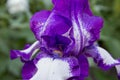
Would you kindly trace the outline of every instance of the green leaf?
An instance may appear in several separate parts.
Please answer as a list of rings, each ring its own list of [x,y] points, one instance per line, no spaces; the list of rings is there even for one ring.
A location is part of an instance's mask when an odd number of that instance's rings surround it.
[[[8,57],[2,54],[0,56],[0,76],[6,71],[8,62]]]
[[[120,56],[120,41],[114,38],[111,38],[103,40],[105,45],[110,53],[116,58],[119,58]]]
[[[22,68],[22,64],[19,59],[15,59],[17,60],[9,60],[8,69],[12,74],[16,76],[20,76],[20,73]]]
[[[120,17],[120,0],[114,0],[114,8],[113,6],[114,13],[115,18],[116,17]]]

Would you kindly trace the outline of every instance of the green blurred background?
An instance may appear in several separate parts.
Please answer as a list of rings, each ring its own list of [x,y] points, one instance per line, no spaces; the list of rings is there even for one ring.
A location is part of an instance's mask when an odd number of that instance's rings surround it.
[[[31,15],[40,10],[47,9],[51,9],[52,7],[52,5],[51,0],[29,0],[29,2],[30,10],[26,12],[14,14],[14,15],[9,14],[7,10],[6,4],[6,0],[0,0],[0,80],[16,80],[21,79],[21,69],[23,64],[21,63],[19,59],[18,59],[11,61],[9,55],[9,51],[12,49],[22,49],[26,43],[32,43],[36,40],[35,39],[32,32],[30,31],[29,26],[29,20],[31,16]],[[102,30],[101,35],[101,39],[98,41],[99,45],[109,51],[114,58],[119,58],[120,56],[120,0],[90,0],[91,4],[92,12],[93,10],[94,14],[100,16],[104,18],[104,27]],[[90,60],[90,66],[91,64],[90,70],[90,74],[88,78],[85,80],[117,80],[116,75],[115,69],[114,68],[108,71],[104,71],[99,68],[95,65],[91,59]]]

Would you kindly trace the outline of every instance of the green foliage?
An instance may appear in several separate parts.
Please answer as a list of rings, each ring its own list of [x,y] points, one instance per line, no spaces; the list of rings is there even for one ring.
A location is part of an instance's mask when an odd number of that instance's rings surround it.
[[[1,0],[0,3],[0,80],[14,80],[21,79],[21,69],[23,64],[21,63],[19,59],[15,60],[14,61],[10,60],[9,53],[11,49],[22,49],[26,43],[32,43],[36,40],[35,39],[32,32],[30,31],[29,26],[29,20],[32,14],[38,11],[45,9],[51,9],[52,7],[51,0],[29,0],[30,6],[30,11],[25,13],[21,13],[14,15],[10,15],[7,10],[6,5],[6,0]],[[102,16],[104,19],[104,27],[101,32],[101,37],[99,41],[98,42],[100,45],[101,46],[108,50],[111,54],[112,55],[116,58],[120,57],[120,17],[120,0],[90,0],[91,2],[91,6],[92,10],[96,16],[97,15]],[[116,74],[114,69],[113,69],[109,71],[105,72],[99,69],[93,64],[93,65],[90,69],[90,75],[88,79],[85,80],[116,80]]]

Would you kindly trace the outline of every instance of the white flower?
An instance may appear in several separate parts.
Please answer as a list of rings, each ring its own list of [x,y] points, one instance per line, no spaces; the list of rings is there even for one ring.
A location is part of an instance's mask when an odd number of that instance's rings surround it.
[[[25,12],[29,10],[29,5],[28,0],[7,0],[7,7],[10,14],[13,14],[21,12]]]

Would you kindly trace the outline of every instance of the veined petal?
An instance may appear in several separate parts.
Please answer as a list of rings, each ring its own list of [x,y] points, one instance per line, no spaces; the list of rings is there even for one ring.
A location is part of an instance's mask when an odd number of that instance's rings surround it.
[[[36,49],[39,49],[40,43],[39,45],[39,41],[34,42],[31,46],[24,47],[26,48],[23,50],[11,50],[10,55],[11,59],[14,59],[20,57],[23,59],[21,60],[29,60]]]
[[[57,11],[59,13],[64,16],[65,16],[70,19],[71,16],[72,18],[71,13],[75,13],[76,15],[85,13],[91,15],[92,15],[92,13],[89,7],[88,0],[52,0],[52,1],[54,5],[54,6],[53,10]]]
[[[63,59],[69,63],[69,64],[72,75],[72,77],[69,77],[74,79],[75,77],[75,79],[80,77],[81,72],[80,69],[81,71],[80,66],[78,59],[72,56],[70,57]]]
[[[51,58],[43,58],[39,61],[38,62],[36,65],[38,69],[37,73],[29,80],[39,80],[37,79],[44,80],[57,80],[55,79],[60,80],[65,80],[69,77],[71,76],[70,72],[69,68],[70,70],[69,64],[60,60]]]
[[[93,47],[86,48],[85,53],[89,55],[94,58],[94,59],[97,64],[97,65],[106,70],[116,65],[119,65],[120,63],[118,60],[113,59],[111,55],[105,50],[102,48],[98,46],[91,46]]]
[[[70,39],[69,37],[68,39],[69,34],[66,36],[63,35],[68,32],[69,32],[70,28],[71,30],[72,25],[71,21],[65,17],[61,15],[55,11],[53,10],[51,13],[47,11],[44,11],[36,13],[31,19],[30,24],[31,22],[31,28],[37,39],[45,45],[43,46],[48,48],[51,47],[51,48],[55,47],[59,48],[57,47],[62,47],[57,45],[63,45],[61,46],[65,48],[67,43],[67,46],[70,42],[69,38]],[[43,24],[43,25],[41,24],[42,22]],[[46,42],[46,46],[45,44]]]
[[[118,72],[119,75],[120,71],[120,68],[119,70],[120,66],[120,61],[118,60],[113,59],[111,55],[105,50],[102,48],[98,46],[92,46],[87,48],[86,49],[85,51],[86,55],[87,55],[91,57],[93,57],[93,58],[98,66],[103,69],[106,70],[110,69],[110,68],[115,66]]]
[[[46,57],[48,57],[48,55],[44,54],[41,52],[38,54],[36,55],[38,55],[35,59],[28,61],[26,61],[22,69],[22,79],[25,80],[29,80],[35,75],[38,70],[37,66],[36,65],[39,60],[40,59]]]
[[[81,31],[83,38],[82,36],[83,40],[83,46],[85,47],[91,45],[93,45],[94,42],[99,39],[100,35],[101,28],[103,27],[103,19],[101,17],[95,16],[90,16],[86,14],[81,15],[83,16],[78,15],[78,19],[80,26]]]
[[[71,21],[63,16],[62,17],[59,13],[58,15],[57,12],[53,11],[50,15],[45,26],[44,27],[43,31],[41,31],[41,32],[45,33],[41,35],[52,35],[50,36],[54,35],[52,36],[56,35],[60,35],[66,33],[72,26],[72,25]]]
[[[42,53],[38,55],[37,56],[34,60],[35,65],[37,69],[36,73],[34,75],[30,77],[28,75],[28,78],[27,76],[26,79],[33,80],[39,80],[37,79],[42,80],[69,80],[73,79],[80,80],[78,79],[80,75],[80,69],[79,64],[77,58],[73,57],[59,58],[55,58],[46,54],[43,53],[42,55]],[[30,71],[30,75],[32,75],[31,73]],[[25,79],[25,76],[24,78],[23,76],[23,79]],[[23,69],[25,70],[24,72],[27,70]],[[24,73],[23,75],[24,76]]]
[[[78,73],[78,76],[75,76],[68,79],[69,80],[74,80],[72,79],[79,80],[85,80],[86,77],[88,77],[89,71],[89,66],[87,58],[85,55],[80,55],[78,58],[80,69],[80,73]]]
[[[41,36],[46,35],[53,36],[57,34],[63,34],[68,31],[71,26],[71,24],[70,20],[69,20],[66,18],[57,13],[58,12],[52,11],[53,12],[47,11],[42,11],[40,12],[36,12],[38,13],[34,14],[30,21],[31,30],[32,30],[38,40],[41,40]]]
[[[42,11],[35,13],[30,20],[30,27],[34,34],[37,39],[40,39],[41,35],[42,34],[38,34],[43,30],[45,23],[46,23],[49,16],[51,12],[49,11]]]
[[[101,18],[93,16],[93,15],[89,7],[88,0],[53,0],[54,6],[53,10],[51,12],[49,11],[44,11],[36,13],[31,19],[30,24],[31,22],[31,28],[37,39],[43,42],[44,43],[41,38],[43,36],[48,36],[47,39],[47,41],[45,37],[46,42],[49,43],[51,39],[48,38],[53,38],[53,42],[49,44],[53,46],[57,41],[56,40],[56,36],[60,35],[61,36],[62,36],[67,33],[71,28],[71,33],[69,33],[65,39],[69,38],[68,39],[70,42],[67,47],[66,52],[71,52],[71,51],[77,55],[85,47],[83,46],[88,46],[90,45],[99,38],[99,34],[100,30],[101,29],[103,24],[103,20]],[[72,32],[72,36],[70,35]],[[63,40],[62,42],[64,42]]]
[[[81,52],[83,48],[87,46],[94,44],[92,43],[99,39],[100,32],[100,28],[101,29],[103,25],[103,21],[102,18],[98,17],[93,15],[90,9],[89,5],[88,0],[52,0],[54,4],[53,12],[54,11],[55,11],[65,17],[69,19],[70,21],[71,19],[73,31],[72,32],[72,36],[74,44],[74,45],[72,44],[68,46],[72,47],[71,51],[73,51],[75,55],[79,54],[80,50]]]

